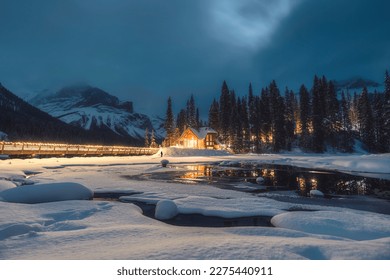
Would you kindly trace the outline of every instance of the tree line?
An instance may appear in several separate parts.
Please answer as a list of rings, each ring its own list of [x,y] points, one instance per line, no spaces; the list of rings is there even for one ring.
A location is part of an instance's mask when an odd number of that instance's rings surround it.
[[[272,81],[267,87],[261,89],[260,94],[255,94],[250,83],[247,95],[237,96],[234,90],[230,90],[226,82],[223,82],[219,99],[214,99],[209,107],[207,123],[199,119],[199,108],[196,107],[193,94],[188,101],[185,108],[181,110],[175,119],[172,109],[172,99],[169,97],[164,127],[167,133],[163,145],[168,146],[173,145],[187,126],[196,128],[206,125],[216,130],[219,135],[219,140],[226,148],[238,153],[256,152],[254,153],[289,151],[295,148],[299,148],[303,151],[321,153],[328,151],[353,152],[356,145],[359,141],[368,152],[383,153],[390,152],[390,77],[386,70],[384,83],[385,87],[383,93],[375,92],[370,94],[366,87],[359,93],[342,92],[338,93],[334,84],[324,76],[320,77],[315,75],[311,89],[303,85],[295,92],[286,88],[282,94],[276,82]]]

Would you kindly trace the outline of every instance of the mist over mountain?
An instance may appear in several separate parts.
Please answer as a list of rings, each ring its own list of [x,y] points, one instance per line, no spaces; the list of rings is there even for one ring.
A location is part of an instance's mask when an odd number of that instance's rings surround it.
[[[335,86],[337,91],[342,91],[340,90],[349,91],[360,91],[365,87],[370,91],[382,91],[383,89],[383,85],[375,81],[361,77],[355,77],[350,79],[342,80],[334,80],[333,82]]]
[[[100,104],[109,106],[120,109],[124,109],[130,113],[133,113],[133,103],[128,101],[124,102],[120,102],[118,98],[109,94],[106,92],[98,88],[85,85],[77,85],[65,87],[54,93],[49,90],[44,91],[44,92],[37,95],[28,101],[32,104],[37,105],[51,104],[55,103],[66,102],[62,105],[64,109],[69,109],[72,107],[85,107],[98,105]]]

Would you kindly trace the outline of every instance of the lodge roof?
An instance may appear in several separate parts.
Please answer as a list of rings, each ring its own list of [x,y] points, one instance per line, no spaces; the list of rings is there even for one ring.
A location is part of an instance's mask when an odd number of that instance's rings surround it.
[[[205,138],[207,134],[217,134],[217,132],[213,129],[209,127],[202,127],[197,130],[194,128],[190,127],[187,129],[189,129],[196,135],[198,139],[203,139]]]

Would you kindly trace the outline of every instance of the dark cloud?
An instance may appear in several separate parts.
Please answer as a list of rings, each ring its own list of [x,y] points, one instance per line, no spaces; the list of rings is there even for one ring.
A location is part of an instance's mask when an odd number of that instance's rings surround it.
[[[390,9],[390,2],[378,0],[373,1],[367,0],[350,1],[346,0],[333,1],[323,0],[306,1],[296,8],[295,12],[285,19],[273,35],[271,42],[266,49],[259,52],[256,58],[256,68],[264,80],[276,79],[285,84],[296,87],[301,83],[306,83],[310,85],[314,74],[325,75],[333,79],[343,79],[355,76],[361,76],[380,81],[386,68],[390,67],[390,38],[387,34],[390,27],[390,19],[387,14]]]
[[[386,33],[390,25],[386,12],[390,9],[388,1],[370,0],[347,1],[307,0],[205,0],[193,1],[171,0],[167,1],[155,0],[130,1],[124,0],[40,0],[34,1],[12,0],[2,0],[0,6],[0,81],[16,91],[36,90],[48,87],[59,87],[66,84],[84,82],[100,87],[124,99],[134,100],[136,110],[153,113],[164,113],[167,95],[172,95],[176,108],[184,106],[185,99],[192,93],[196,95],[198,101],[208,105],[212,98],[219,95],[220,87],[224,79],[240,94],[246,94],[249,82],[253,82],[257,91],[272,79],[276,79],[280,84],[294,87],[303,82],[310,82],[314,74],[325,74],[333,78],[343,78],[355,75],[360,75],[379,80],[389,60],[390,38]]]

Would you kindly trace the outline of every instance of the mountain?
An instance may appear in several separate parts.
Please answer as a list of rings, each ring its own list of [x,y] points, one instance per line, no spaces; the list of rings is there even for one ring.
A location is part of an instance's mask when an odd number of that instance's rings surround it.
[[[337,91],[340,92],[344,90],[344,91],[355,92],[360,93],[364,87],[368,87],[367,88],[369,92],[380,91],[384,88],[383,87],[382,85],[374,81],[367,79],[366,79],[359,77],[355,77],[357,78],[346,79],[348,80],[333,81]]]
[[[8,135],[9,141],[53,141],[57,142],[79,144],[83,143],[96,144],[131,144],[130,140],[115,134],[111,131],[103,131],[99,133],[94,133],[88,132],[78,127],[67,124],[43,111],[26,102],[0,84],[0,131]]]
[[[85,85],[80,86],[78,85],[64,88],[56,92],[46,91],[32,98],[29,102],[35,106],[64,122],[74,126],[83,128],[85,130],[97,132],[109,130],[120,136],[132,139],[140,144],[144,143],[145,132],[146,128],[150,131],[154,130],[156,139],[160,142],[164,136],[164,131],[162,128],[162,120],[156,117],[152,120],[146,115],[134,112],[133,103],[129,101],[122,102],[116,97],[98,88]]]
[[[0,141],[8,141],[8,135],[5,133],[1,131],[0,132]]]

